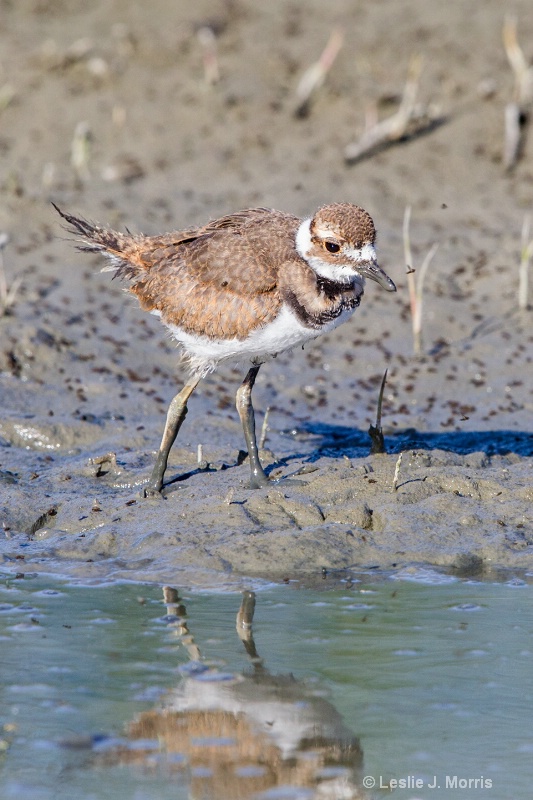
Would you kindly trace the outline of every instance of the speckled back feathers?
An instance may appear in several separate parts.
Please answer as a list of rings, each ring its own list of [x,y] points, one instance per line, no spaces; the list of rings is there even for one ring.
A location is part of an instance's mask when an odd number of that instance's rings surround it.
[[[317,329],[325,322],[358,303],[362,287],[351,293],[346,286],[326,291],[309,265],[296,250],[296,235],[302,221],[297,216],[265,208],[253,208],[227,215],[199,227],[157,236],[125,234],[105,229],[57,209],[82,241],[79,249],[106,254],[112,263],[104,269],[114,270],[115,277],[131,280],[130,291],[136,295],[143,309],[158,313],[165,324],[179,328],[189,334],[211,338],[244,339],[252,329],[266,325],[276,318],[283,303],[290,300],[295,309],[300,309],[302,323]],[[373,242],[376,236],[372,220],[364,209],[349,204],[339,203],[321,207],[312,221],[329,226],[351,243]]]

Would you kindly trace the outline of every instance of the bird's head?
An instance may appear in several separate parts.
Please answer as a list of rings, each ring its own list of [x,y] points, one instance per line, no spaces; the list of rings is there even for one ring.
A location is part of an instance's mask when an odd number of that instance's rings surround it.
[[[348,284],[358,282],[364,283],[364,279],[368,278],[375,281],[388,291],[396,291],[396,286],[389,276],[378,266],[375,248],[376,233],[373,221],[369,214],[362,208],[348,203],[339,203],[322,206],[311,219],[304,220],[299,227],[296,244],[299,253],[317,274],[331,281]]]

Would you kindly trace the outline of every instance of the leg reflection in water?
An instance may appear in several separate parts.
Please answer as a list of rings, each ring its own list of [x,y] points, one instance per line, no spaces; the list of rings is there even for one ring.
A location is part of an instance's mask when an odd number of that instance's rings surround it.
[[[358,740],[345,725],[339,712],[323,696],[317,696],[317,687],[288,675],[275,675],[269,672],[257,650],[252,629],[256,598],[254,592],[244,591],[237,617],[237,632],[248,655],[248,667],[240,673],[224,673],[205,664],[188,624],[185,606],[174,588],[164,586],[164,601],[167,607],[166,623],[175,630],[176,638],[187,650],[189,661],[180,670],[184,676],[179,685],[167,693],[160,707],[140,714],[127,728],[127,741],[98,758],[99,764],[136,764],[183,773],[189,784],[190,797],[214,800],[247,800],[283,788],[289,793],[301,789],[309,800],[353,800],[366,796],[361,786],[362,753]]]

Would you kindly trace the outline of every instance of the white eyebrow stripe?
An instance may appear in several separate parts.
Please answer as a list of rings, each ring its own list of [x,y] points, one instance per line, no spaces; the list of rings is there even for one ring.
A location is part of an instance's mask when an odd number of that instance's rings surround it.
[[[377,259],[375,247],[369,243],[365,243],[362,248],[346,248],[345,251],[348,256],[355,261],[365,262],[374,261]]]

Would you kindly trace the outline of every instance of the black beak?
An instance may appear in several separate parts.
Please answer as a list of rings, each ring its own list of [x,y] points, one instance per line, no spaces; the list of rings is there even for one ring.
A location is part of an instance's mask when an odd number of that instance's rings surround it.
[[[364,264],[357,265],[357,270],[366,278],[368,278],[376,282],[387,291],[392,292],[396,292],[396,286],[392,280],[379,266],[376,262],[369,261]]]

